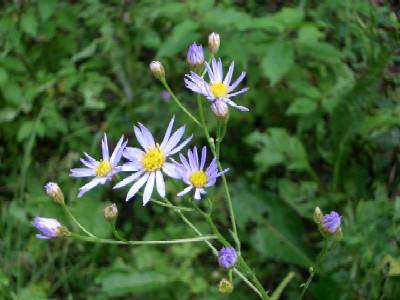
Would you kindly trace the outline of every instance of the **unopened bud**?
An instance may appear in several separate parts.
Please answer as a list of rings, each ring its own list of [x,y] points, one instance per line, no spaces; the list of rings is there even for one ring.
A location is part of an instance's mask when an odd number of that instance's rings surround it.
[[[314,211],[314,222],[318,224],[320,224],[322,220],[323,214],[320,208],[318,207],[316,207]]]
[[[220,45],[220,38],[219,34],[213,32],[213,33],[210,34],[208,38],[208,44],[209,52],[212,54],[214,54],[218,52]]]
[[[220,293],[228,294],[232,292],[234,287],[232,283],[228,279],[224,278],[223,277],[218,286],[218,288]]]
[[[41,230],[41,234],[37,234],[36,237],[40,239],[60,238],[67,237],[70,233],[66,227],[61,225],[61,224],[57,219],[47,218],[36,217],[32,223],[32,225],[36,227],[40,232]]]
[[[64,203],[64,196],[62,192],[57,183],[49,182],[45,185],[46,192],[53,201],[59,204],[60,204]]]
[[[118,215],[118,211],[117,207],[115,203],[114,203],[110,205],[106,207],[105,206],[104,212],[104,216],[106,220],[111,222],[115,220],[116,219]]]
[[[164,69],[162,65],[159,61],[152,61],[150,64],[150,68],[154,76],[158,79],[164,79],[165,77],[165,73]]]
[[[338,242],[342,240],[343,238],[343,233],[341,228],[339,227],[332,236],[334,240],[336,240]]]
[[[214,102],[211,106],[211,108],[214,114],[218,119],[227,121],[229,118],[229,111],[228,106],[222,99],[218,99],[214,101]]]
[[[195,69],[201,67],[203,67],[204,59],[204,54],[203,50],[202,45],[199,45],[199,46],[194,42],[189,48],[187,56],[187,60],[190,66]]]

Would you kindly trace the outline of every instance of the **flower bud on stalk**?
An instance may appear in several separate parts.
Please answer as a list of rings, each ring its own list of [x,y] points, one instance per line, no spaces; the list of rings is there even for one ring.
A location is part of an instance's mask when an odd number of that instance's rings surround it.
[[[202,45],[196,46],[198,45],[194,42],[189,48],[187,56],[187,60],[191,68],[195,71],[200,71],[204,64],[204,54],[203,50]]]
[[[115,220],[117,220],[116,219],[118,215],[118,211],[117,207],[115,203],[114,203],[110,205],[106,207],[105,206],[104,212],[104,216],[107,221],[111,222]]]
[[[59,204],[60,204],[64,203],[64,196],[62,192],[57,183],[49,182],[45,185],[46,192],[53,201]]]
[[[220,45],[220,38],[219,34],[213,32],[213,33],[210,34],[208,38],[208,44],[209,52],[212,54],[214,54],[218,52]]]
[[[61,224],[57,219],[36,217],[32,223],[32,225],[36,227],[43,234],[37,234],[36,237],[40,239],[46,239],[55,238],[57,237],[62,238],[67,236],[70,234],[67,228],[61,225]]]
[[[162,80],[160,79],[165,79],[165,71],[162,65],[159,61],[152,61],[150,64],[150,68],[153,74],[156,78]]]
[[[220,293],[228,294],[232,292],[234,287],[232,283],[228,279],[224,278],[223,277],[218,286],[218,288]]]
[[[219,252],[218,259],[219,265],[227,269],[233,268],[238,258],[236,251],[233,247],[223,247]]]
[[[323,216],[321,209],[318,207],[316,207],[314,211],[314,222],[318,224],[320,224],[322,220]]]

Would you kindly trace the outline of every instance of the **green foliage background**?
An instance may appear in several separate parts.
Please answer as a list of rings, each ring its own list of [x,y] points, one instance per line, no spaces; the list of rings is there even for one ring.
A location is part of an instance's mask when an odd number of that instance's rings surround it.
[[[400,293],[400,177],[399,6],[396,1],[255,1],[166,1],[162,0],[126,1],[7,0],[0,3],[0,197],[1,201],[0,258],[0,297],[6,299],[220,299],[216,284],[225,275],[206,246],[200,243],[159,247],[108,246],[65,240],[37,241],[30,223],[34,216],[54,217],[71,226],[56,204],[50,202],[42,187],[47,181],[55,181],[62,187],[71,210],[83,224],[102,237],[111,237],[111,230],[103,219],[102,208],[115,201],[120,211],[118,226],[123,235],[132,240],[181,238],[194,235],[172,211],[151,204],[143,208],[139,198],[125,204],[123,192],[112,190],[110,185],[91,191],[81,199],[76,200],[77,190],[85,182],[68,177],[69,169],[77,166],[83,151],[99,156],[99,141],[104,131],[115,144],[122,134],[134,142],[132,124],[142,122],[160,138],[173,113],[180,125],[187,124],[186,132],[194,133],[194,144],[205,145],[201,133],[173,103],[161,97],[162,87],[149,71],[148,64],[155,59],[163,63],[170,85],[185,105],[196,114],[195,95],[184,88],[183,75],[189,71],[185,60],[188,47],[195,41],[206,46],[208,33],[218,32],[222,38],[219,54],[226,66],[235,60],[235,77],[242,70],[247,71],[246,84],[251,90],[236,98],[237,103],[250,108],[250,112],[244,113],[232,109],[227,132],[221,151],[223,165],[231,168],[228,178],[232,193],[240,237],[244,245],[243,254],[266,288],[273,291],[288,272],[294,271],[295,277],[283,293],[282,299],[295,299],[321,246],[322,238],[311,218],[317,205],[326,213],[335,210],[343,216],[344,239],[326,258],[308,293],[308,299],[395,299]],[[217,187],[213,215],[221,229],[228,234],[229,220],[221,191]],[[256,299],[256,295],[236,277],[235,288],[229,299]],[[179,203],[174,186],[168,186],[169,195],[175,203]],[[217,124],[209,110],[206,121],[211,129]],[[199,218],[197,224],[206,233],[207,227]]]

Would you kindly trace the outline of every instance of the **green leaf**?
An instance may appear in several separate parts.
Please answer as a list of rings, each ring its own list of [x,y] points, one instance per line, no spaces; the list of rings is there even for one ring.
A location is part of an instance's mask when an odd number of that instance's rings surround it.
[[[0,68],[0,86],[4,86],[5,82],[6,84],[8,80],[8,75],[7,71],[3,68]]]
[[[23,31],[29,35],[34,36],[38,35],[37,34],[39,24],[33,8],[29,8],[26,13],[22,16],[21,21],[21,27]]]
[[[54,12],[58,1],[56,0],[42,0],[38,2],[38,9],[40,17],[42,21],[46,21]]]
[[[167,276],[164,274],[153,272],[128,272],[114,271],[103,274],[103,275],[96,278],[97,283],[101,284],[101,291],[105,293],[111,297],[119,297],[131,295],[133,293],[141,293],[154,290],[159,290],[165,287],[168,281]]]
[[[299,42],[304,44],[317,43],[319,39],[321,39],[324,35],[323,33],[318,30],[315,26],[306,26],[301,28],[300,28],[298,32],[298,40]]]
[[[301,236],[304,231],[304,226],[298,217],[277,198],[271,195],[268,200],[271,210],[266,224],[257,228],[250,238],[252,246],[264,257],[272,258],[279,261],[283,261],[306,267],[310,267],[313,263],[310,252],[301,238]]]
[[[317,108],[317,104],[315,101],[305,98],[298,98],[291,103],[286,112],[287,115],[307,115],[313,113]]]
[[[97,40],[94,40],[91,44],[86,47],[79,52],[74,55],[71,59],[71,61],[75,63],[76,62],[78,61],[89,57],[92,56],[96,49],[97,45]]]
[[[304,10],[300,8],[295,8],[285,7],[282,9],[277,13],[276,12],[275,19],[276,19],[278,23],[282,24],[285,28],[289,28],[297,26],[299,23],[303,21],[304,17]]]
[[[182,50],[187,48],[197,37],[196,31],[199,26],[199,23],[189,20],[184,21],[175,26],[172,32],[164,42],[159,50],[157,54],[157,59],[164,57],[172,56],[176,54]]]
[[[17,138],[18,141],[21,141],[26,139],[31,136],[31,135],[34,131],[35,126],[35,122],[31,121],[25,121],[20,127],[18,131]]]
[[[261,66],[263,74],[269,78],[271,85],[275,85],[288,71],[294,62],[294,54],[292,45],[288,42],[277,42],[272,44],[267,47],[267,53],[261,62]]]
[[[14,120],[17,115],[18,115],[19,111],[13,108],[5,108],[1,110],[0,111],[0,123],[10,122]]]
[[[275,128],[271,128],[265,133],[254,132],[248,136],[245,140],[248,144],[261,148],[261,150],[254,156],[254,160],[257,166],[260,171],[265,171],[274,166],[279,165],[285,165],[290,170],[307,170],[309,166],[306,152],[300,140],[296,137],[291,137],[285,129]]]

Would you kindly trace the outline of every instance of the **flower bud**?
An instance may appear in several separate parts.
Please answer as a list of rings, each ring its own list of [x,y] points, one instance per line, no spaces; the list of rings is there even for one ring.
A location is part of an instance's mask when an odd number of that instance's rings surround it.
[[[40,239],[47,239],[59,237],[60,238],[65,237],[69,235],[69,232],[67,228],[61,225],[61,224],[57,219],[47,218],[36,217],[32,223],[32,225],[36,227],[37,229],[41,231],[42,234],[37,234],[36,237]]]
[[[314,222],[318,224],[320,224],[322,220],[323,215],[322,212],[319,207],[316,207],[314,211]]]
[[[150,64],[150,68],[154,76],[158,79],[164,79],[165,77],[165,73],[164,69],[162,65],[159,61],[152,61]]]
[[[229,111],[228,106],[222,99],[218,99],[214,101],[214,102],[211,106],[211,108],[214,114],[218,119],[223,120],[228,120],[229,118]]]
[[[110,222],[114,221],[117,217],[118,215],[118,211],[117,207],[115,203],[112,204],[104,208],[104,216],[106,220]]]
[[[208,38],[208,45],[209,51],[211,54],[215,54],[219,50],[220,44],[220,38],[219,34],[213,32],[213,33],[210,34]]]
[[[197,46],[195,42],[189,47],[189,48],[187,56],[187,60],[189,64],[192,68],[196,69],[200,67],[203,67],[204,59],[204,54],[203,50],[202,45]]]
[[[44,186],[45,188],[47,193],[52,200],[57,203],[60,204],[64,203],[64,196],[62,192],[57,183],[49,182]]]
[[[341,231],[341,227],[340,229],[341,224],[341,220],[342,218],[337,212],[333,211],[331,213],[324,216],[322,218],[321,222],[323,231],[328,235],[332,235],[336,233],[337,231]]]
[[[218,288],[220,293],[228,294],[232,292],[234,287],[232,283],[227,279],[223,277],[218,286]]]
[[[229,269],[233,267],[234,267],[238,257],[236,251],[233,247],[223,247],[219,252],[218,259],[219,265],[222,267]]]

